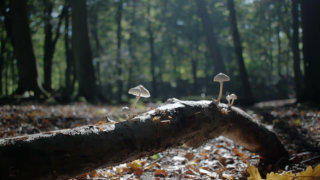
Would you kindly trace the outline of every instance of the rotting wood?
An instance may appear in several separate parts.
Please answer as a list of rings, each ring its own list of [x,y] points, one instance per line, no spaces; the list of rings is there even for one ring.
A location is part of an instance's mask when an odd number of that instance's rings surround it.
[[[38,134],[2,139],[0,141],[0,179],[65,179],[101,167],[110,166],[148,156],[163,151],[168,148],[175,147],[184,144],[195,147],[203,144],[208,140],[223,135],[240,144],[251,151],[259,154],[270,163],[275,163],[282,158],[286,159],[288,156],[287,152],[274,133],[268,130],[254,121],[250,116],[240,109],[235,107],[228,108],[227,105],[220,103],[218,106],[210,101],[181,101],[177,99],[169,99],[167,103],[155,109],[137,116],[127,121],[119,123],[111,124],[92,125]]]

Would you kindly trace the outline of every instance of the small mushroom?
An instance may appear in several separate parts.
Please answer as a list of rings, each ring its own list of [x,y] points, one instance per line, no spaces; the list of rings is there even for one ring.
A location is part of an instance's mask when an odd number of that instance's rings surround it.
[[[131,113],[134,110],[137,103],[141,96],[142,97],[146,98],[150,97],[150,93],[149,92],[146,88],[141,85],[137,85],[139,86],[134,87],[130,89],[129,89],[128,93],[133,95],[136,96],[136,99],[131,108]]]
[[[228,77],[226,74],[220,73],[216,75],[213,80],[215,82],[219,82],[220,84],[220,88],[219,95],[217,100],[218,104],[219,104],[222,97],[223,89],[223,82],[228,81],[230,81],[229,75]]]
[[[232,96],[228,95],[227,94],[226,99],[228,102],[228,106],[230,106],[231,102],[231,97]]]
[[[234,102],[235,99],[236,101],[237,97],[235,94],[231,94],[226,97],[226,98],[228,102],[228,106],[232,106]]]
[[[125,106],[121,108],[121,111],[124,112],[129,112],[130,110],[130,108],[126,106]]]

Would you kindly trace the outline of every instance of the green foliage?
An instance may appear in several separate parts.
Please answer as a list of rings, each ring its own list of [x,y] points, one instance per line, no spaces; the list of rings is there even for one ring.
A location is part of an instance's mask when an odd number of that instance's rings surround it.
[[[150,15],[148,18],[147,8],[148,0],[135,1],[123,0],[123,7],[122,32],[123,42],[121,52],[123,77],[117,77],[116,72],[117,26],[115,18],[118,1],[87,0],[88,20],[90,43],[93,54],[93,59],[96,75],[100,74],[101,85],[103,94],[110,102],[114,99],[113,95],[118,91],[116,83],[119,78],[124,82],[124,99],[131,99],[126,93],[130,86],[143,84],[149,89],[151,88],[150,57],[150,49],[148,40],[147,25],[149,19],[152,23],[152,30],[155,37],[155,51],[157,56],[156,71],[160,96],[164,98],[176,96],[200,97],[201,93],[212,96],[218,93],[217,86],[212,83],[212,78],[215,74],[212,59],[208,52],[201,22],[197,15],[196,3],[191,0],[176,0],[150,1],[151,9]],[[253,89],[254,94],[257,99],[276,98],[276,93],[283,90],[276,85],[284,79],[291,87],[293,74],[290,41],[291,26],[290,1],[235,0],[238,24],[244,52],[243,54],[245,63]],[[213,22],[220,49],[228,72],[232,80],[226,87],[227,92],[234,92],[241,95],[241,88],[238,66],[234,54],[232,38],[230,31],[229,16],[225,0],[207,1],[207,8]],[[30,26],[32,30],[33,44],[38,66],[40,78],[43,82],[44,27],[43,18],[43,3],[31,0],[29,4],[30,14]],[[66,86],[65,81],[66,60],[63,35],[64,31],[64,22],[60,29],[61,35],[56,45],[53,62],[52,79],[52,88],[57,91]],[[17,71],[11,72],[7,58],[2,73],[2,83],[9,87],[2,86],[3,91],[7,88],[8,94],[12,93],[17,86]],[[53,23],[53,29],[57,26],[58,16],[64,4],[64,0],[55,1],[52,15]],[[194,82],[192,71],[192,61],[196,64],[196,82]],[[1,38],[5,37],[4,22],[1,14]],[[9,73],[8,82],[4,83],[5,73]],[[279,37],[281,48],[277,46],[277,37]],[[129,42],[132,43],[133,52],[130,52]],[[293,90],[288,90],[284,96],[288,95]],[[12,48],[8,47],[7,52],[12,52]],[[98,38],[93,37],[96,31]],[[131,67],[132,74],[128,73]]]

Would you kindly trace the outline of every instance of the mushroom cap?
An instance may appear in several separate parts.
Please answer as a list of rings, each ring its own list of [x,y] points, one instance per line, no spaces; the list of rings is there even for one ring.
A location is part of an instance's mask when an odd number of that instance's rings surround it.
[[[230,81],[230,77],[223,73],[220,73],[216,75],[213,80],[215,82],[221,82]]]
[[[227,95],[226,98],[227,101],[230,101],[232,99],[231,95]]]
[[[227,96],[228,97],[229,96],[231,98],[229,99],[233,99],[236,100],[237,98],[238,97],[234,94],[231,94]]]
[[[139,86],[134,87],[130,89],[129,89],[128,93],[133,95],[142,97],[146,98],[150,97],[150,93],[149,92],[146,88],[141,85],[137,85]]]
[[[122,107],[121,110],[122,112],[126,112],[130,111],[130,108],[126,106],[124,107]]]

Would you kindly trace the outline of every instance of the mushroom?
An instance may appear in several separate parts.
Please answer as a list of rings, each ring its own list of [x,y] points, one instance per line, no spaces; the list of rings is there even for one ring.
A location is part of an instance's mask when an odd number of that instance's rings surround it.
[[[219,104],[221,99],[222,98],[223,88],[223,82],[228,81],[230,81],[229,75],[228,77],[226,74],[220,73],[216,75],[213,80],[215,82],[219,82],[220,84],[220,88],[219,95],[217,101]]]
[[[136,96],[136,99],[131,108],[131,112],[130,110],[131,113],[135,108],[136,105],[138,101],[141,97],[147,98],[150,97],[150,93],[149,92],[146,88],[141,85],[137,85],[139,86],[134,87],[130,89],[129,89],[128,93],[133,95]]]
[[[228,106],[232,106],[234,102],[235,99],[236,101],[237,97],[235,94],[231,94],[227,96],[226,99],[228,102]]]
[[[127,112],[131,109],[129,107],[125,106],[121,108],[121,111],[123,112]]]

